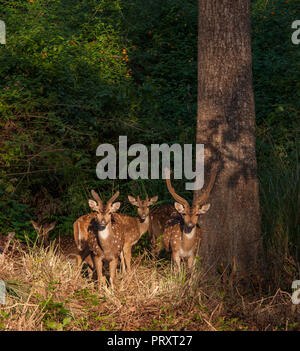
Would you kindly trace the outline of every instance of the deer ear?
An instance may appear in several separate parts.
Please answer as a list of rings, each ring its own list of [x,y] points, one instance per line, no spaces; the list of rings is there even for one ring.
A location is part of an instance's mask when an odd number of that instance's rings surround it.
[[[120,207],[121,203],[122,202],[118,202],[114,203],[111,207],[110,213],[111,212],[112,213],[117,212]]]
[[[128,199],[131,204],[135,206],[138,206],[138,203],[135,197],[128,195]]]
[[[184,206],[181,204],[177,202],[175,202],[174,205],[175,209],[180,213],[184,213],[185,211]]]
[[[96,201],[93,200],[89,200],[88,202],[90,207],[93,211],[97,211],[98,210],[98,206],[96,202]]]
[[[54,230],[55,224],[56,226],[56,221],[55,221],[51,223],[50,223],[47,229],[46,230],[47,233],[51,231],[53,228]]]
[[[40,226],[38,226],[38,223],[32,220],[31,221],[31,222],[35,230],[39,231],[40,230]]]
[[[156,201],[157,203],[158,197],[159,196],[154,196],[156,197],[152,197],[149,201],[148,204],[151,205],[153,205]]]
[[[209,209],[211,205],[210,204],[206,204],[204,205],[199,209],[198,214],[205,214]]]

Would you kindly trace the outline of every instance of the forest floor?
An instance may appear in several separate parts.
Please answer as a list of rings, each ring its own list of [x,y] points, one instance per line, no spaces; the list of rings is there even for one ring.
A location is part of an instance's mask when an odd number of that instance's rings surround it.
[[[245,284],[228,279],[225,271],[218,277],[210,278],[198,268],[191,278],[186,273],[174,274],[169,260],[153,260],[147,252],[134,259],[132,271],[128,274],[121,273],[118,269],[117,279],[114,290],[106,287],[98,288],[94,281],[90,281],[85,274],[76,267],[74,262],[56,251],[52,246],[46,250],[36,247],[24,250],[16,241],[13,250],[9,250],[0,260],[0,278],[6,283],[6,304],[0,304],[0,330],[89,330],[168,331],[179,330],[196,331],[206,330],[216,331],[237,330],[241,331],[254,330],[300,330],[300,306],[291,303],[291,293],[278,288],[274,293],[264,293],[259,284]]]

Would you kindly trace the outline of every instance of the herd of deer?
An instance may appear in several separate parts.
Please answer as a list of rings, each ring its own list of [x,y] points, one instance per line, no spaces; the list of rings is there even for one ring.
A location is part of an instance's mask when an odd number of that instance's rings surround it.
[[[91,275],[96,270],[99,285],[107,282],[103,274],[103,262],[108,260],[109,266],[110,284],[113,288],[117,268],[120,257],[122,270],[130,271],[131,265],[132,246],[136,244],[143,234],[147,232],[151,239],[152,254],[157,255],[164,245],[167,251],[172,251],[172,257],[177,269],[180,269],[181,260],[186,259],[190,270],[194,267],[196,251],[201,237],[198,221],[200,215],[205,213],[210,209],[210,204],[205,204],[213,187],[217,172],[217,167],[212,169],[210,180],[206,189],[191,205],[183,198],[177,194],[171,184],[169,175],[166,180],[168,189],[175,201],[174,206],[169,204],[159,205],[150,210],[150,206],[157,202],[157,196],[142,201],[139,197],[128,196],[129,202],[137,207],[138,217],[133,217],[118,213],[121,203],[115,202],[119,195],[119,190],[104,204],[99,195],[94,190],[90,191],[94,200],[88,200],[89,205],[93,212],[82,216],[73,223],[74,238],[65,236],[60,238],[59,246],[62,252],[74,254],[79,267],[83,262],[89,266]],[[45,244],[49,245],[48,234],[54,227],[56,222],[48,223],[38,223],[31,221],[38,234],[38,238]]]

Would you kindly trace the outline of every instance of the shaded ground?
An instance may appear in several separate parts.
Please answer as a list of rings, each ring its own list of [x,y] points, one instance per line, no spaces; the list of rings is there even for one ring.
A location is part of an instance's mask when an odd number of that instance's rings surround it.
[[[172,268],[169,262],[152,260],[146,253],[135,260],[131,274],[118,273],[115,291],[103,287],[99,291],[93,282],[88,281],[84,274],[75,267],[74,263],[51,247],[47,250],[36,248],[25,250],[16,243],[14,251],[9,250],[0,262],[0,278],[5,281],[7,288],[6,305],[0,305],[0,330],[190,330],[300,330],[300,306],[291,304],[291,293],[278,289],[275,293],[268,295],[256,292],[250,287],[237,282],[229,283],[224,274],[220,277],[208,279],[205,273],[199,271],[189,278],[183,272],[180,276],[172,273]]]

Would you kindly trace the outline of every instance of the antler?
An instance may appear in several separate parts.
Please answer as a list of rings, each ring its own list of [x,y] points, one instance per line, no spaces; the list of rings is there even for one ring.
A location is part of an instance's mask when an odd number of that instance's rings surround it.
[[[216,177],[218,170],[218,163],[214,163],[211,169],[211,175],[209,183],[207,187],[203,193],[199,196],[200,197],[192,202],[194,202],[193,205],[195,205],[199,206],[206,202],[214,185]]]
[[[141,201],[139,196],[137,196],[137,201],[139,206],[141,206]]]
[[[119,195],[119,191],[117,191],[107,202],[107,206],[111,205],[116,199]]]
[[[103,203],[99,195],[93,190],[92,189],[91,193],[94,199],[97,201],[99,207],[100,206],[102,209],[103,207]]]
[[[189,207],[187,200],[186,200],[177,194],[176,193],[174,189],[171,184],[170,177],[170,171],[167,167],[165,170],[166,180],[167,186],[169,191],[175,200],[186,207]]]

